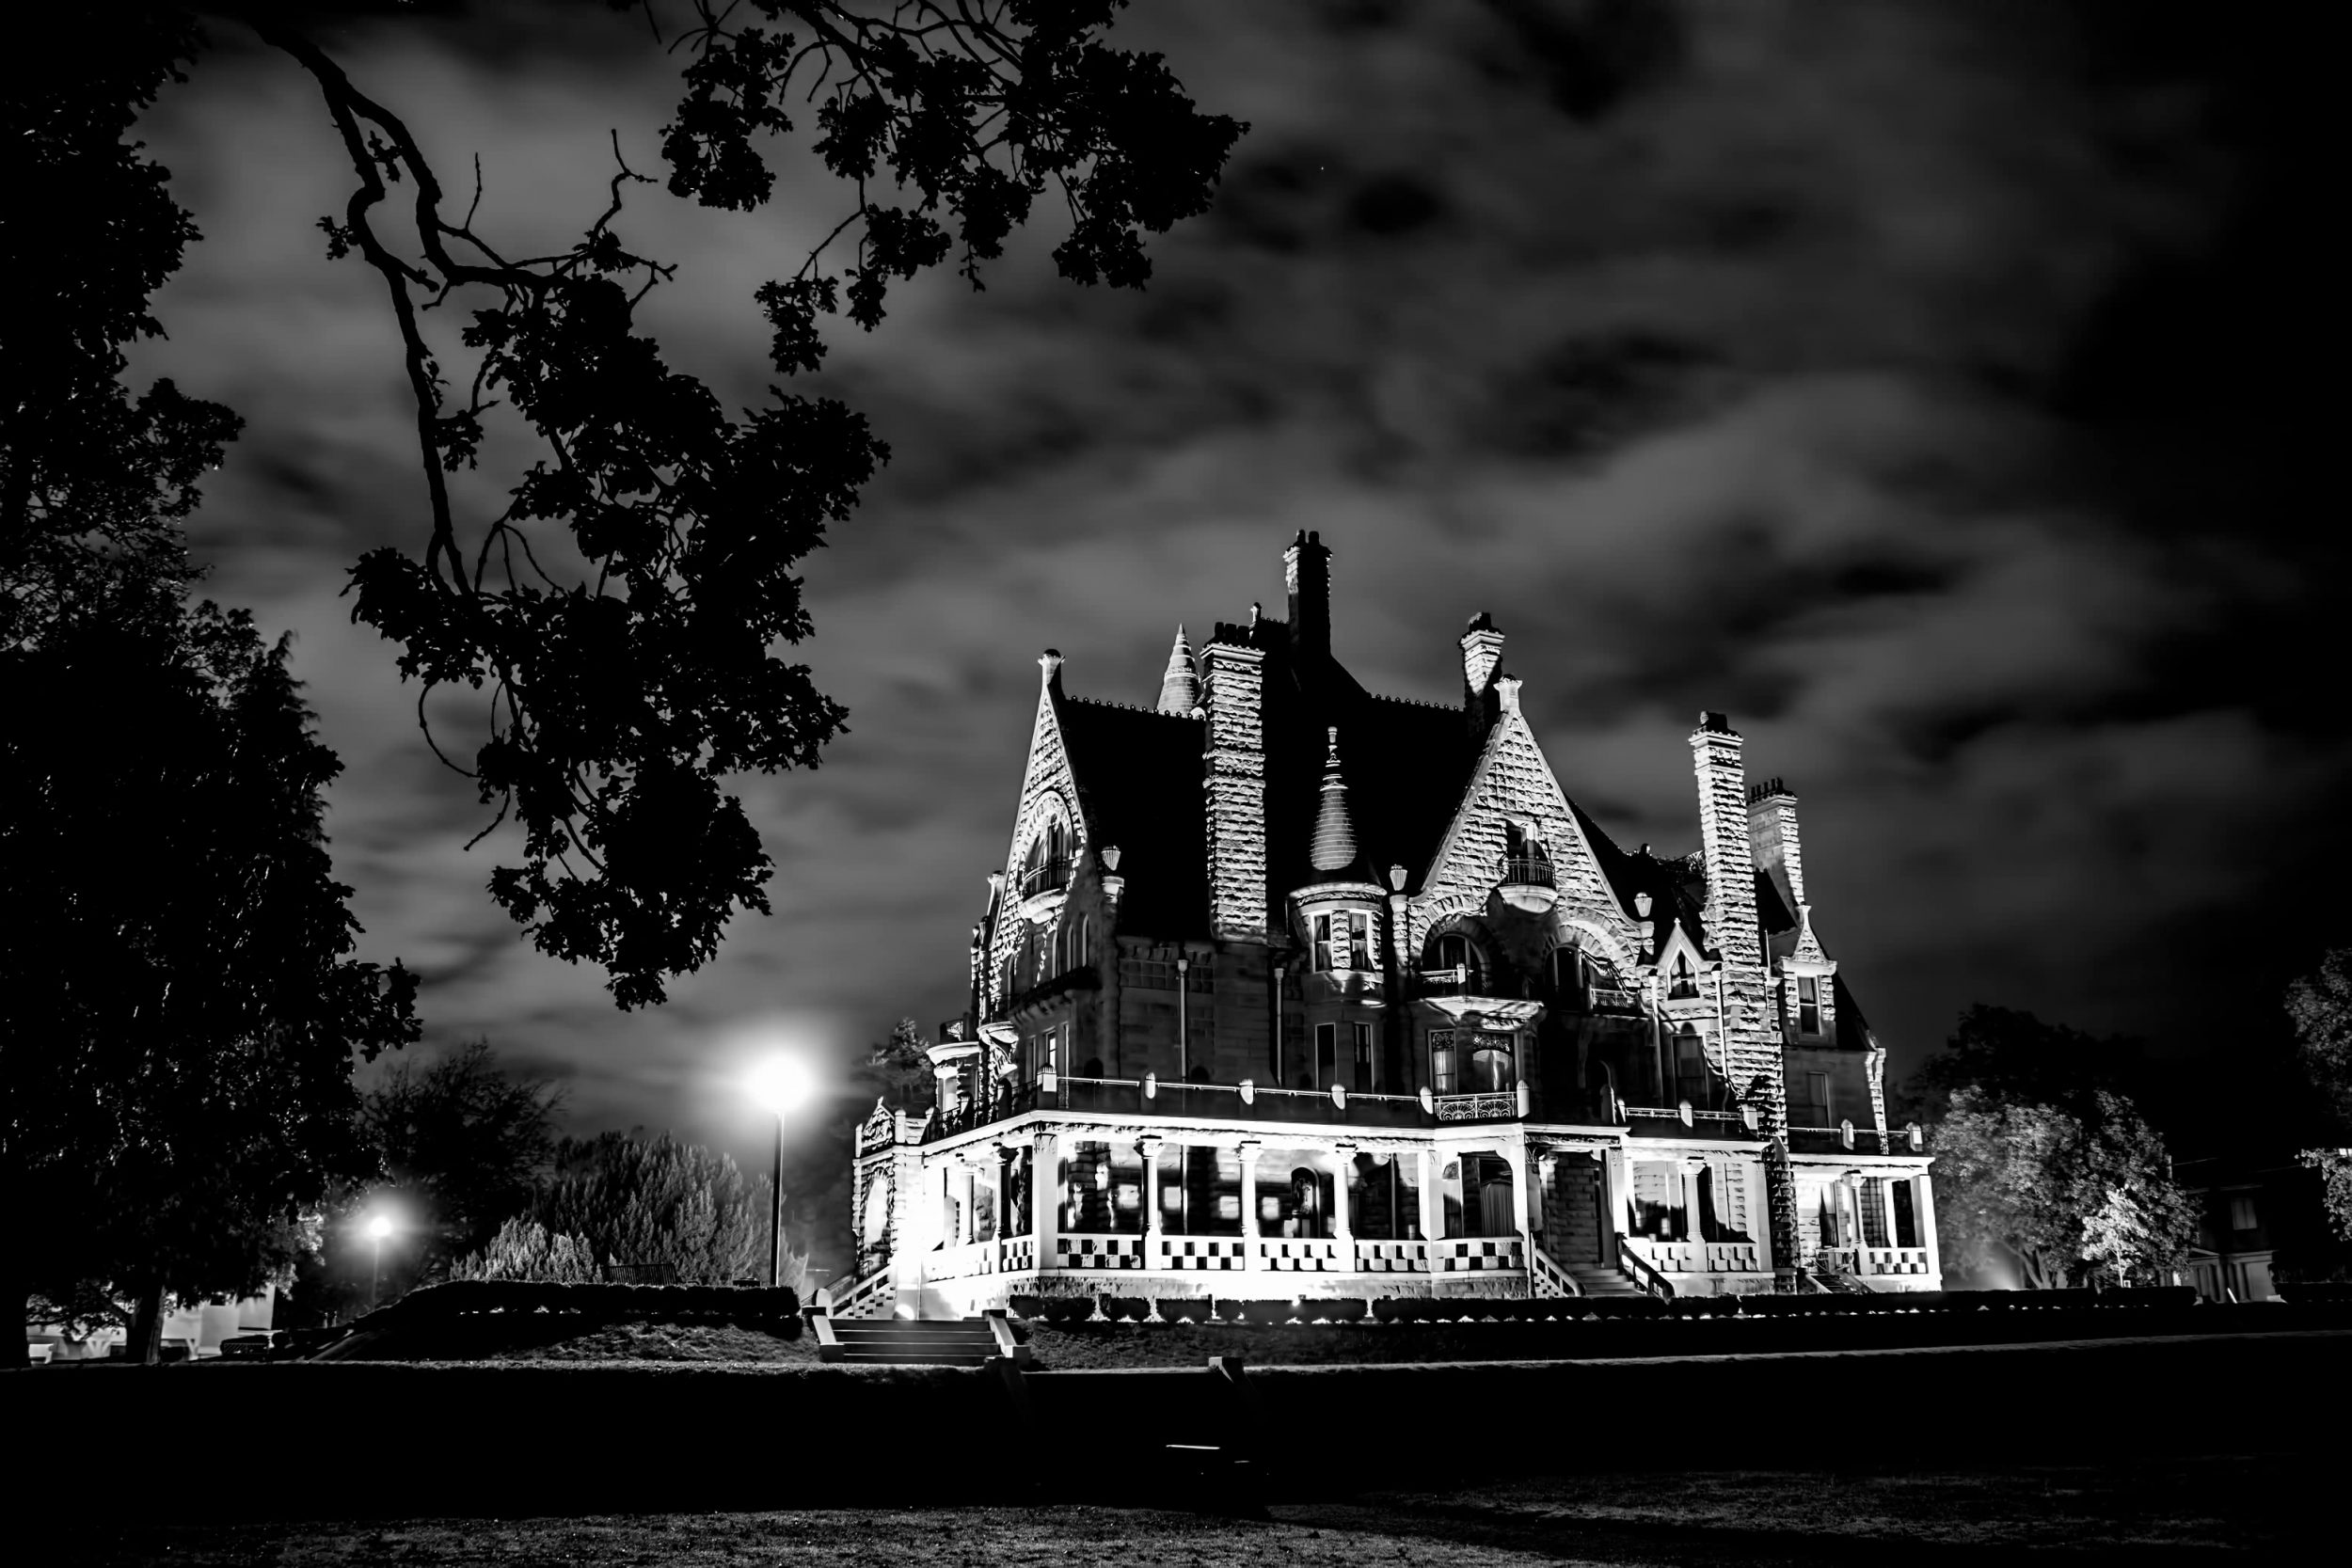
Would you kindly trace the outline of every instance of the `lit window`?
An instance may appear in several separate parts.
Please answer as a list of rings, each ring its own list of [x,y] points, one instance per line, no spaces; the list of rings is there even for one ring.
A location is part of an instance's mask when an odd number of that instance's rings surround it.
[[[1708,1108],[1707,1067],[1702,1044],[1695,1031],[1688,1025],[1683,1025],[1674,1037],[1676,1093],[1678,1100],[1689,1101],[1695,1108]]]
[[[1370,916],[1361,911],[1347,915],[1349,966],[1359,971],[1368,970],[1373,967],[1370,950]]]
[[[1515,1053],[1516,1037],[1513,1034],[1481,1031],[1475,1037],[1475,1048],[1470,1061],[1471,1090],[1480,1093],[1504,1093],[1516,1088]]]
[[[1818,977],[1804,974],[1798,978],[1799,1001],[1799,1032],[1805,1036],[1815,1036],[1820,1034],[1820,1013]]]
[[[1438,970],[1461,970],[1465,976],[1462,989],[1469,994],[1485,994],[1483,965],[1477,949],[1466,935],[1456,932],[1439,936],[1433,944],[1431,968]]]
[[[2233,1195],[2230,1198],[2230,1210],[2231,1227],[2233,1231],[2249,1231],[2258,1228],[2258,1218],[2254,1197],[2250,1195]]]
[[[1314,916],[1313,963],[1317,972],[1327,972],[1333,968],[1332,936],[1332,916],[1326,913]]]
[[[1454,1031],[1448,1029],[1432,1029],[1428,1035],[1433,1092],[1440,1094],[1452,1094],[1455,1087],[1455,1064]]]

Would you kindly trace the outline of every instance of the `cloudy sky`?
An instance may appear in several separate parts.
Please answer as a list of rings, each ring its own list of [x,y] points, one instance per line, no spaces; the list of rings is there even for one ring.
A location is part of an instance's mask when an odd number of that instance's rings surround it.
[[[1301,0],[1253,6],[1139,0],[1119,34],[1163,53],[1202,106],[1250,121],[1213,213],[1158,242],[1148,293],[1084,292],[1053,277],[1041,230],[975,296],[949,279],[904,290],[881,333],[843,333],[820,387],[868,412],[898,455],[806,575],[818,635],[802,652],[852,719],[820,770],[745,782],[777,871],[773,918],[739,920],[719,960],[653,1011],[616,1012],[599,975],[536,955],[483,892],[500,841],[463,851],[483,813],[421,745],[387,645],[348,623],[342,575],[362,549],[422,538],[422,498],[382,285],[356,261],[329,264],[313,225],[350,187],[308,80],[231,27],[141,128],[207,236],[158,304],[171,337],[138,358],[249,420],[196,527],[214,594],[294,634],[296,668],[346,768],[329,826],[373,956],[420,968],[432,1039],[478,1035],[564,1076],[581,1126],[652,1125],[756,1148],[726,1079],[763,1029],[850,1053],[908,1012],[930,1023],[960,1006],[967,930],[1005,849],[1042,646],[1063,649],[1073,692],[1149,704],[1172,632],[1280,601],[1279,548],[1301,527],[1334,546],[1335,649],[1374,689],[1453,702],[1462,620],[1489,610],[1563,784],[1624,843],[1696,844],[1687,735],[1702,706],[1729,711],[1755,771],[1798,792],[1818,923],[1903,1071],[1977,999],[2021,1006],[2209,1065],[2272,1031],[2278,985],[2352,932],[2324,892],[2352,756],[2332,694],[2344,557],[2336,508],[2313,504],[2329,440],[2307,371],[2343,363],[2314,298],[2317,115],[2296,77],[2315,48],[2190,6],[1968,0]],[[488,18],[346,24],[325,35],[356,79],[420,129],[453,183],[482,155],[485,228],[520,249],[575,232],[601,205],[611,128],[634,165],[652,170],[676,71],[629,17],[505,2]],[[651,314],[668,354],[740,405],[771,380],[753,289],[790,270],[843,198],[781,147],[781,198],[751,217],[632,194],[623,233],[681,269]]]

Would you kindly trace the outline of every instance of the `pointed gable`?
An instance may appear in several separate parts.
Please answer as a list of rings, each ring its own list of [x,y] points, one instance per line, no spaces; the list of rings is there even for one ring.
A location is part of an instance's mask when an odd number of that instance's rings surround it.
[[[1547,847],[1562,904],[1605,920],[1613,930],[1627,924],[1610,881],[1583,831],[1582,818],[1567,800],[1518,705],[1514,681],[1432,862],[1424,885],[1429,892],[1484,900],[1506,851],[1509,823],[1531,824]]]

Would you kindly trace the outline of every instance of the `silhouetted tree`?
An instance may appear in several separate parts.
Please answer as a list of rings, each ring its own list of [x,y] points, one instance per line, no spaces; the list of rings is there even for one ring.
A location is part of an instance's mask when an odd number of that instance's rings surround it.
[[[912,1017],[901,1018],[885,1039],[871,1048],[866,1070],[890,1106],[918,1115],[934,1103],[936,1081],[928,1053],[930,1043]]]
[[[771,865],[725,776],[814,765],[847,714],[773,650],[810,632],[795,570],[889,453],[863,419],[835,401],[780,393],[739,419],[636,328],[637,305],[675,269],[625,244],[614,227],[627,187],[650,178],[618,166],[609,203],[566,252],[526,260],[505,254],[472,196],[453,195],[397,111],[355,80],[284,4],[218,0],[204,12],[243,24],[310,74],[357,183],[342,213],[320,220],[330,256],[357,255],[383,277],[402,345],[427,504],[420,548],[371,551],[353,571],[357,618],[402,646],[398,668],[422,690],[457,685],[484,694],[492,735],[459,769],[524,831],[521,863],[495,869],[489,889],[548,954],[602,965],[621,1006],[661,1000],[665,979],[708,960],[735,908],[764,911]],[[1240,124],[1197,112],[1157,56],[1117,51],[1103,41],[1122,0],[992,0],[877,8],[817,1],[598,0],[684,58],[683,95],[662,139],[670,191],[709,206],[748,212],[771,199],[770,139],[814,132],[809,150],[843,185],[845,213],[795,272],[758,290],[780,376],[818,367],[823,318],[843,313],[863,330],[880,325],[891,283],[949,261],[975,286],[1041,196],[1071,223],[1053,258],[1069,279],[1135,288],[1151,275],[1140,238],[1204,210]],[[142,60],[140,71],[91,71],[79,18],[47,19],[13,49],[110,114],[192,47],[189,7],[142,5],[107,43]],[[499,417],[541,452],[511,487],[507,508],[478,529],[451,501],[448,474],[473,465]],[[430,341],[423,307],[479,300],[455,344]],[[175,265],[184,230],[146,241],[159,277]]]
[[[320,1200],[373,1164],[357,1130],[354,1065],[415,1037],[413,976],[350,958],[356,930],[322,834],[322,791],[341,765],[314,735],[286,665],[286,642],[266,645],[242,612],[182,609],[152,594],[132,619],[51,626],[36,646],[0,651],[0,676],[16,705],[0,747],[0,1192],[15,1225],[1,1256],[8,1299],[68,1298],[91,1280],[137,1304],[134,1352],[152,1355],[164,1295],[243,1291],[279,1276],[312,1238]]]
[[[2303,1150],[2302,1163],[2320,1170],[2330,1226],[2337,1242],[2352,1243],[2352,948],[2337,948],[2325,954],[2316,972],[2291,983],[2284,1003],[2297,1039],[2299,1067],[2318,1098],[2338,1147]]]
[[[0,648],[25,647],[64,618],[137,618],[176,597],[191,577],[180,528],[197,504],[199,478],[218,464],[240,421],[222,406],[187,398],[165,379],[135,400],[120,381],[126,343],[162,332],[148,304],[198,231],[166,189],[167,174],[123,137],[196,46],[192,25],[161,19],[136,48],[73,47],[69,67],[27,38],[0,56],[0,181],[19,214],[40,218],[0,225],[0,289],[13,305],[0,315]]]

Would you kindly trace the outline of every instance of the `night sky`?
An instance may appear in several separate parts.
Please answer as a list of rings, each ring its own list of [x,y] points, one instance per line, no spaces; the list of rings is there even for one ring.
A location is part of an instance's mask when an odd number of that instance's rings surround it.
[[[170,337],[135,359],[248,420],[194,528],[213,594],[294,636],[294,665],[347,771],[332,792],[332,846],[374,957],[421,969],[428,1042],[477,1036],[566,1080],[575,1126],[654,1126],[754,1151],[762,1134],[730,1080],[767,1030],[843,1060],[910,1013],[929,1025],[961,1009],[968,930],[1006,850],[1043,646],[1062,649],[1073,693],[1151,705],[1173,628],[1281,611],[1280,548],[1302,527],[1333,546],[1335,651],[1375,691],[1454,703],[1463,620],[1488,610],[1561,782],[1620,841],[1681,853],[1698,840],[1687,736],[1702,707],[1729,712],[1756,777],[1783,776],[1798,795],[1817,926],[1903,1073],[1978,1000],[2145,1037],[2193,1084],[2276,1040],[2279,986],[2352,933],[2332,899],[2352,759],[2341,716],[2342,501],[2322,502],[2341,322],[2318,306],[2318,45],[2253,24],[2265,9],[1980,1],[1144,4],[1114,36],[1163,53],[1202,106],[1250,121],[1213,213],[1157,242],[1149,292],[1084,291],[1052,275],[1050,222],[1018,244],[977,296],[950,277],[901,288],[880,333],[840,329],[821,389],[866,411],[897,457],[806,574],[817,635],[798,652],[852,717],[820,770],[743,781],[777,870],[773,918],[739,918],[718,960],[652,1011],[616,1011],[600,976],[537,955],[483,891],[501,841],[461,849],[486,814],[421,745],[389,645],[348,623],[343,573],[364,548],[422,539],[422,487],[382,282],[356,261],[331,265],[313,224],[351,185],[308,79],[231,26],[140,130],[207,236],[158,304]],[[502,2],[490,21],[350,24],[323,32],[354,78],[420,130],[453,187],[482,154],[485,230],[520,251],[561,245],[602,205],[609,135],[651,173],[676,79],[638,17]],[[619,228],[681,274],[648,308],[666,352],[740,407],[773,379],[753,289],[789,271],[847,199],[787,148],[778,200],[757,215],[709,213],[638,186]],[[470,496],[486,508],[516,470],[491,452]]]

